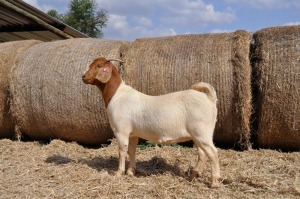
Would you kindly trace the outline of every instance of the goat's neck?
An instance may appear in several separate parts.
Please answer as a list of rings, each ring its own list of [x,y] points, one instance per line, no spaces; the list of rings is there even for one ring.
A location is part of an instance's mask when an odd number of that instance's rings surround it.
[[[109,103],[119,87],[122,82],[122,80],[120,76],[115,67],[113,67],[112,70],[112,74],[110,80],[106,83],[100,83],[100,81],[97,85],[97,87],[101,90],[104,101],[106,108],[107,108]]]

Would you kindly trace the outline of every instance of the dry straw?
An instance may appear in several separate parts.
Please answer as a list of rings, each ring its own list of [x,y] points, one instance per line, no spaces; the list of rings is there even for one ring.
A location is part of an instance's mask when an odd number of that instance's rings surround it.
[[[13,97],[12,106],[12,112],[22,133],[32,138],[41,139],[57,138],[76,141],[86,144],[98,144],[106,141],[113,136],[109,125],[100,91],[94,86],[87,85],[82,82],[81,77],[86,68],[91,61],[100,56],[120,59],[121,51],[124,42],[103,40],[99,39],[71,39],[69,40],[59,41],[39,44],[31,48],[19,59],[12,73],[11,88]]]
[[[75,143],[68,143],[58,140],[54,140],[49,144],[45,145],[35,142],[15,142],[3,139],[0,143],[0,152],[1,156],[0,165],[0,198],[70,198],[74,199],[91,198],[109,199],[140,198],[166,199],[185,198],[215,198],[230,199],[234,198],[257,199],[269,199],[280,198],[299,199],[300,193],[300,152],[284,153],[272,150],[252,150],[240,152],[229,150],[219,150],[219,154],[221,170],[221,187],[217,189],[208,188],[211,177],[211,173],[208,165],[200,177],[192,181],[187,180],[192,166],[196,166],[196,149],[169,146],[148,148],[144,150],[137,149],[137,167],[136,176],[132,177],[126,175],[120,178],[115,177],[113,173],[118,169],[118,158],[117,143],[114,139],[112,144],[107,147],[96,149],[85,148]]]
[[[265,147],[278,148],[292,150],[300,150],[300,26],[291,26],[289,27],[277,27],[264,29],[259,31],[254,34],[255,45],[254,58],[254,80],[256,84],[258,95],[255,105],[256,109],[256,118],[258,118],[257,138],[259,147]]]
[[[215,132],[215,140],[218,144],[230,146],[237,145],[242,148],[250,148],[250,129],[249,124],[251,112],[251,91],[250,84],[251,70],[249,58],[249,49],[251,38],[250,34],[245,31],[237,31],[233,33],[189,35],[159,38],[141,39],[137,40],[130,45],[125,55],[125,69],[124,75],[126,83],[147,94],[154,95],[159,95],[167,93],[191,88],[192,84],[201,81],[207,82],[213,85],[217,91],[219,112],[217,126]]]
[[[15,126],[11,115],[9,110],[10,108],[10,93],[9,89],[11,69],[14,65],[16,58],[29,48],[34,45],[40,43],[40,41],[34,40],[27,41],[20,41],[1,43],[0,46],[0,138],[7,137],[13,137],[14,131]]]

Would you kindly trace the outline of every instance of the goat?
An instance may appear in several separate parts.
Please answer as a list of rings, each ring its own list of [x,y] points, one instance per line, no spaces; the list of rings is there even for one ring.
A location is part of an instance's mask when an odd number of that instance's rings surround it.
[[[127,151],[129,155],[128,175],[133,175],[136,168],[136,163],[135,156],[138,139],[141,138],[160,144],[169,144],[193,140],[198,152],[198,162],[191,176],[193,178],[202,173],[208,156],[211,162],[211,169],[212,175],[211,188],[219,187],[220,170],[217,150],[213,143],[213,134],[216,122],[217,112],[216,104],[217,100],[215,89],[210,84],[201,82],[193,85],[191,89],[167,94],[159,96],[150,96],[139,92],[123,82],[116,68],[110,61],[123,61],[114,59],[107,59],[101,57],[94,60],[87,68],[82,77],[83,82],[87,84],[96,85],[101,91],[105,104],[110,124],[119,146],[119,166],[116,175],[121,176],[125,171],[125,162]]]

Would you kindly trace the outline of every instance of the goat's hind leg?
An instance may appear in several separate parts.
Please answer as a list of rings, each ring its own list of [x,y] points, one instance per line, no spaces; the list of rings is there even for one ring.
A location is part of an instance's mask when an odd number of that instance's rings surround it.
[[[220,186],[219,184],[220,172],[219,162],[217,149],[216,148],[213,143],[212,140],[207,140],[204,138],[195,138],[194,143],[203,150],[210,160],[211,162],[211,169],[212,177],[211,186],[212,188],[216,188]]]
[[[211,171],[212,175],[211,188],[216,188],[220,186],[219,184],[220,174],[220,168],[219,164],[218,153],[216,148],[213,144],[213,143],[208,144],[204,143],[202,143],[201,146],[204,151],[209,158],[211,162]]]
[[[197,164],[192,173],[190,178],[191,180],[198,176],[199,176],[203,173],[205,166],[206,160],[207,162],[207,157],[204,151],[199,147],[197,147],[198,159],[198,160]]]

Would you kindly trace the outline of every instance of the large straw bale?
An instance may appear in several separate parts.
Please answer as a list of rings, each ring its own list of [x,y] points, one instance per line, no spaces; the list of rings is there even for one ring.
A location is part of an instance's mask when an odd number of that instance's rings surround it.
[[[215,140],[218,144],[229,146],[238,145],[243,148],[250,148],[250,130],[249,123],[251,112],[251,90],[250,86],[251,70],[249,58],[249,54],[251,37],[249,33],[245,31],[237,31],[233,33],[211,34],[186,35],[158,38],[153,38],[139,39],[130,44],[124,58],[126,62],[124,68],[124,75],[126,83],[134,87],[141,92],[151,95],[159,95],[167,93],[191,88],[191,85],[200,81],[208,82],[214,86],[217,92],[218,100],[218,120],[215,132]]]
[[[67,140],[77,141],[84,144],[97,144],[105,142],[113,136],[112,132],[109,125],[100,91],[94,86],[87,85],[83,83],[81,77],[86,68],[91,61],[100,56],[120,59],[122,46],[125,42],[96,39],[70,39],[61,41],[42,43],[31,48],[19,59],[12,73],[11,88],[13,97],[12,108],[13,115],[17,122],[22,133],[32,138],[39,139],[57,138]],[[118,66],[118,63],[114,63]]]
[[[289,26],[287,27],[275,27],[263,29],[254,34],[255,47],[254,56],[254,80],[256,84],[257,94],[255,105],[256,109],[256,118],[258,118],[257,135],[258,146],[291,150],[300,150],[300,26]]]
[[[4,137],[8,138],[13,137],[14,133],[15,126],[11,115],[9,110],[10,108],[10,93],[9,88],[11,69],[13,66],[17,57],[29,48],[34,45],[41,42],[36,40],[28,40],[26,41],[20,41],[1,43],[0,46],[0,138],[4,138]]]

